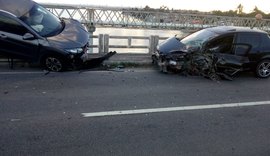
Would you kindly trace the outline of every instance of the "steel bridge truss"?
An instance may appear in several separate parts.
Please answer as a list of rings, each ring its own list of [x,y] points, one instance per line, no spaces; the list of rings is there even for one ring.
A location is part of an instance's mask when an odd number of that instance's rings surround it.
[[[96,7],[83,5],[75,6],[70,5],[42,4],[50,11],[57,16],[61,18],[73,18],[78,20],[87,26],[104,27],[116,27],[131,28],[154,29],[186,30],[191,31],[196,30],[207,27],[217,26],[224,25],[239,26],[255,28],[270,32],[270,20],[263,19],[261,20],[256,20],[254,16],[254,18],[246,18],[234,17],[220,16],[197,14],[192,14],[182,13],[170,11],[166,12],[150,11],[143,11],[138,9],[126,8]]]

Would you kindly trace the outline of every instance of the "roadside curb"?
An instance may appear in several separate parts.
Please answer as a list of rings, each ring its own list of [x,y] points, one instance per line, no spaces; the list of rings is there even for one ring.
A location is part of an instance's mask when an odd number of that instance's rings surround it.
[[[129,67],[148,67],[152,66],[152,63],[151,54],[138,54],[122,53],[118,53],[103,62],[103,65],[109,67],[124,67],[122,68]],[[33,69],[37,69],[38,67],[38,65],[32,64],[30,64],[24,61],[16,59],[14,59],[14,66],[13,64],[14,69],[26,69],[30,68]],[[0,70],[2,71],[9,70],[10,68],[10,63],[7,58],[0,58]],[[88,57],[89,59],[93,58],[97,58],[102,56],[106,54],[89,54]]]
[[[103,62],[105,65],[116,66],[118,65],[126,67],[148,67],[152,65],[152,61],[151,56],[150,54],[115,54],[115,55],[108,59]]]

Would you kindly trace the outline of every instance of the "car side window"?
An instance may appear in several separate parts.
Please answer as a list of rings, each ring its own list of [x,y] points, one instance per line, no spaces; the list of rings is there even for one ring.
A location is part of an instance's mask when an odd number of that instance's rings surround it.
[[[232,35],[228,36],[227,36],[217,39],[216,39],[210,42],[209,47],[210,48],[215,49],[214,51],[218,53],[224,53],[231,54],[232,52],[232,47],[234,36]]]
[[[235,44],[234,47],[235,51],[235,55],[239,56],[243,56],[247,55],[247,54],[250,50],[251,49],[251,45],[249,44]]]
[[[251,33],[239,33],[237,39],[237,43],[240,44],[246,44],[251,45],[251,48],[250,53],[256,53],[260,47],[261,39],[259,34]]]
[[[28,31],[25,27],[15,20],[6,16],[0,15],[0,31],[2,31],[10,33],[19,35],[23,36],[24,34],[28,32]]]
[[[262,40],[261,45],[261,50],[260,51],[264,52],[265,51],[269,52],[270,48],[270,36],[267,34],[263,34],[265,35],[261,35]]]

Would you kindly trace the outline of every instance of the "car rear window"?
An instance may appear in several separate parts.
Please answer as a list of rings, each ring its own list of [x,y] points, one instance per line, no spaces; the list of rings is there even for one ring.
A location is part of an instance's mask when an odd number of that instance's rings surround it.
[[[255,52],[260,48],[261,40],[260,34],[256,33],[240,33],[238,34],[237,43],[242,44],[248,44],[252,46],[251,51],[251,52]]]

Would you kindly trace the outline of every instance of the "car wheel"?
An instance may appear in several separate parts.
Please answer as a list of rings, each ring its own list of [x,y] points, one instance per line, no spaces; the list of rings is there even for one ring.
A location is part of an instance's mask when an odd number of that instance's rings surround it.
[[[256,70],[256,75],[261,78],[268,78],[270,75],[270,60],[262,60],[262,61],[258,63]]]
[[[55,72],[59,72],[64,70],[64,62],[60,57],[56,56],[48,56],[46,57],[45,57],[43,61],[43,65],[47,70]]]

